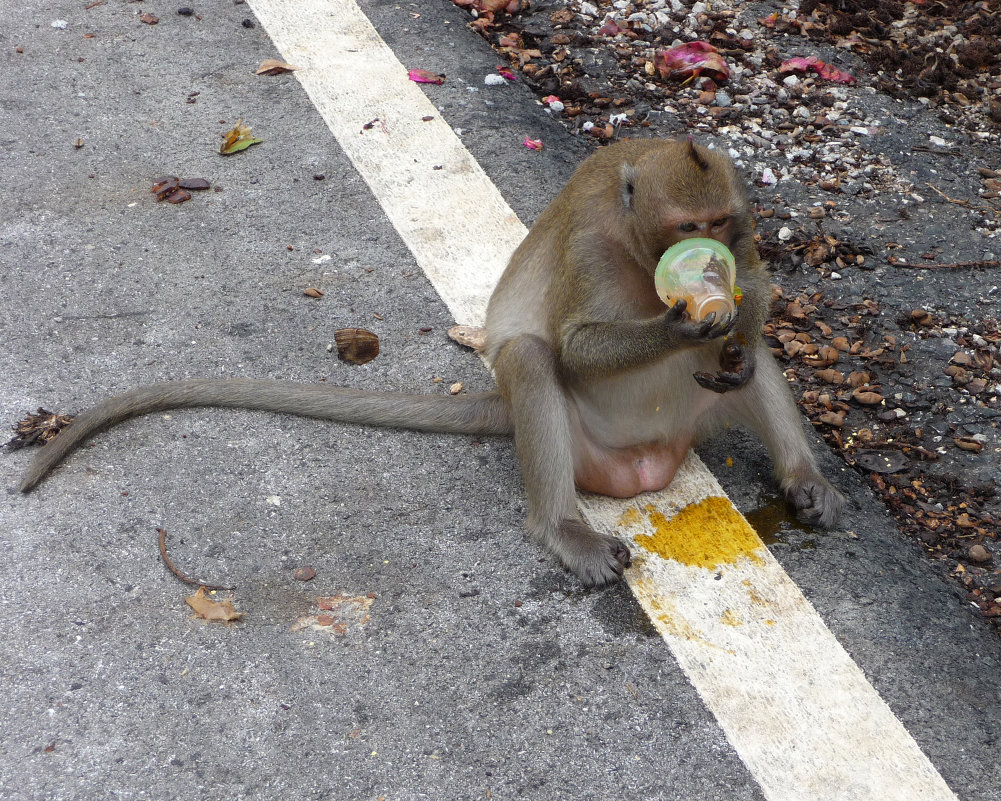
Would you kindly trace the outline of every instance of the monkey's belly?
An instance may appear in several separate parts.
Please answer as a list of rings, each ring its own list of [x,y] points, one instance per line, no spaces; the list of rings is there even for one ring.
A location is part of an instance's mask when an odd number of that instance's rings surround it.
[[[582,447],[578,446],[575,461],[575,481],[579,489],[613,497],[626,498],[648,491],[658,491],[668,486],[673,479],[691,444],[691,440],[687,438],[670,443],[650,443],[624,448],[608,448],[588,442]]]

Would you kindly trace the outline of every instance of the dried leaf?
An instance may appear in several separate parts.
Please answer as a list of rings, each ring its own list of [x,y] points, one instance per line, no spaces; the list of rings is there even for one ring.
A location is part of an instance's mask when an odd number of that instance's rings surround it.
[[[843,373],[831,368],[826,369],[818,370],[815,374],[816,377],[822,381],[832,384],[841,384],[844,380]]]
[[[304,295],[313,298],[318,299],[324,296],[324,292],[323,291],[314,287],[309,287],[304,290]]]
[[[244,125],[241,118],[232,129],[222,134],[223,142],[220,148],[220,153],[224,155],[230,155],[244,150],[254,144],[261,142],[263,140],[253,137],[250,126]]]
[[[231,601],[227,600],[216,601],[208,597],[204,587],[199,587],[195,594],[185,598],[186,603],[193,609],[197,617],[214,622],[232,622],[240,620],[246,613],[237,611]]]
[[[357,328],[337,329],[334,335],[339,357],[343,360],[358,365],[364,364],[379,356],[379,340],[376,334],[368,330]]]
[[[151,13],[142,13],[139,17],[140,22],[150,25],[156,25],[159,21],[158,17]]]
[[[73,416],[57,414],[39,407],[34,415],[30,413],[24,418],[12,426],[15,436],[3,446],[11,450],[16,450],[34,444],[44,444],[53,438],[64,428],[72,422]]]
[[[464,387],[463,382],[455,382],[450,386],[449,391],[449,395],[457,395],[461,393]]]
[[[275,59],[267,59],[262,61],[255,74],[272,76],[297,70],[298,68],[285,62]]]
[[[314,578],[316,574],[315,568],[308,567],[301,567],[296,569],[293,574],[293,578],[298,581],[306,582]]]
[[[485,328],[481,327],[461,325],[457,325],[450,328],[447,332],[449,337],[461,345],[471,348],[478,352],[482,351],[485,347],[486,343],[486,332]]]

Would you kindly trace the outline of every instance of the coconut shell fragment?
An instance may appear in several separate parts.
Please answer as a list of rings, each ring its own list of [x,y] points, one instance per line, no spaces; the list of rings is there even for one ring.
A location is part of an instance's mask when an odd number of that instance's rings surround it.
[[[484,350],[486,342],[486,333],[485,328],[481,327],[464,325],[455,325],[448,329],[447,333],[449,337],[461,345],[471,348],[478,352]]]
[[[340,359],[347,362],[358,365],[364,364],[376,358],[379,353],[379,337],[374,333],[362,328],[345,328],[335,331],[334,337]]]

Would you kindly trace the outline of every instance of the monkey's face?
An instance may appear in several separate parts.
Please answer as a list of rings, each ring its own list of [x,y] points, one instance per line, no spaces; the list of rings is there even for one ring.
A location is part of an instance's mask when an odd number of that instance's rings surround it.
[[[697,237],[714,239],[732,250],[746,228],[747,208],[744,193],[731,162],[722,154],[684,142],[673,142],[648,154],[623,171],[623,197],[633,234],[641,252],[644,267],[652,273],[661,254],[679,241]]]

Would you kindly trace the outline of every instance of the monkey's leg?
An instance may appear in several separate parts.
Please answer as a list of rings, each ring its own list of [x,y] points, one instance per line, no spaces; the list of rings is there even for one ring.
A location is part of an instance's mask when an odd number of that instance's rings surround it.
[[[577,510],[574,471],[573,425],[566,395],[557,376],[556,356],[546,342],[534,336],[520,336],[505,344],[493,364],[499,388],[509,404],[514,425],[515,443],[529,504],[528,528],[530,533],[550,550],[587,586],[600,586],[617,580],[630,562],[629,549],[616,538],[596,532],[584,523]]]
[[[759,345],[755,354],[757,365],[753,379],[744,387],[726,394],[724,402],[736,419],[754,429],[764,442],[773,460],[775,473],[784,494],[797,511],[797,515],[802,521],[833,529],[844,510],[845,499],[818,471],[795,404],[786,381],[773,357],[764,345]]]

